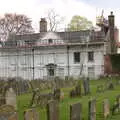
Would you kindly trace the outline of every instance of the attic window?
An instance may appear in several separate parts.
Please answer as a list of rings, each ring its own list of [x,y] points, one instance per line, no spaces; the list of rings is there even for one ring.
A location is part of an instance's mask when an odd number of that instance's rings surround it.
[[[48,39],[48,43],[50,44],[54,42],[53,41],[52,39]]]

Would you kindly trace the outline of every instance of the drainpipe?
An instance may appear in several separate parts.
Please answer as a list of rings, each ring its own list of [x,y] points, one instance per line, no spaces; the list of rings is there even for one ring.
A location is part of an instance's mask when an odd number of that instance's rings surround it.
[[[34,79],[34,68],[35,70],[34,63],[34,48],[32,48],[32,53],[33,65],[32,69],[33,71],[33,81]]]
[[[69,46],[67,46],[67,67],[68,75],[68,79],[69,81],[70,72],[69,68],[70,70],[69,61]]]

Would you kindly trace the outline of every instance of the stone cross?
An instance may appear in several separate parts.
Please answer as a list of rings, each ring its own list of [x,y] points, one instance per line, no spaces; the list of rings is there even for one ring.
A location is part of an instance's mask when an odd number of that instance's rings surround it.
[[[38,112],[34,109],[29,109],[31,110],[25,111],[24,116],[24,120],[39,120],[39,116]]]
[[[94,99],[92,100],[90,100],[89,103],[89,107],[88,120],[96,120],[96,100]]]
[[[109,100],[107,99],[106,98],[103,102],[103,113],[105,120],[110,114],[110,109]]]
[[[82,120],[82,105],[79,103],[77,103],[70,106],[70,120]]]
[[[9,105],[14,106],[16,109],[16,94],[13,89],[14,88],[9,88],[6,92],[5,96],[6,104]]]
[[[59,111],[58,102],[54,100],[52,101],[50,101],[47,106],[47,120],[59,120]]]

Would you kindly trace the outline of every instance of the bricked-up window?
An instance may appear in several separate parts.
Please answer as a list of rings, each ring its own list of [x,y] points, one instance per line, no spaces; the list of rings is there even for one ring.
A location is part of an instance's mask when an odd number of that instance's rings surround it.
[[[94,61],[94,52],[92,51],[93,52],[88,52],[88,61]]]
[[[80,52],[74,52],[74,63],[79,63],[80,61]]]

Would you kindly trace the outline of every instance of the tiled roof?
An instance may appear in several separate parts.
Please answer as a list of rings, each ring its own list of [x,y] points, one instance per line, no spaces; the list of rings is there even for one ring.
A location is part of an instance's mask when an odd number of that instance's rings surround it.
[[[87,30],[85,31],[79,31],[63,32],[47,32],[35,33],[31,34],[19,35],[14,35],[8,39],[8,40],[5,44],[5,46],[15,46],[17,43],[17,41],[30,41],[32,45],[33,44],[36,44],[36,42],[42,39],[57,39],[61,40],[65,43],[78,43],[89,42],[87,41],[92,42],[103,42],[105,40],[105,36],[104,32],[98,31],[98,32]]]
[[[79,40],[79,43],[81,38],[82,40],[82,37],[86,36],[90,36],[90,34],[91,34],[89,30],[85,30],[87,31],[78,31],[64,32],[52,32],[57,35],[63,40],[67,40],[71,42],[74,41]],[[38,40],[44,37],[45,35],[46,34],[50,32],[42,32],[40,33],[28,34],[22,35],[18,35],[14,36],[14,38],[12,39],[17,40]],[[104,37],[104,33],[100,31],[99,32],[95,32],[96,38],[97,36],[102,37],[100,36]]]

